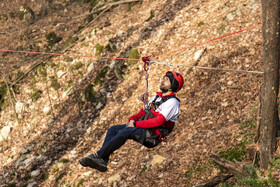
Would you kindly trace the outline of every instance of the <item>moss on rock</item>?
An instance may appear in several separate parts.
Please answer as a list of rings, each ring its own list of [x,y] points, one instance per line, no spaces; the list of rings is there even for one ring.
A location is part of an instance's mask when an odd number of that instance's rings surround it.
[[[62,37],[58,37],[55,33],[56,32],[51,32],[45,35],[45,36],[47,43],[48,41],[48,46],[52,46],[56,43],[60,42],[62,39]]]
[[[155,13],[152,9],[150,12],[150,17],[145,21],[147,22],[151,20],[151,18],[152,20],[154,16],[155,18]]]
[[[98,45],[97,43],[95,47],[94,54],[96,56],[100,56],[103,51],[104,47],[105,46],[103,46],[98,43]]]
[[[80,38],[77,37],[71,37],[69,38],[63,43],[62,47],[63,51],[65,49],[75,42]]]
[[[129,58],[134,59],[140,59],[140,55],[137,49],[135,48],[134,48],[130,51]],[[131,67],[137,63],[137,61],[133,60],[128,60],[128,62]]]
[[[7,87],[5,83],[4,82],[0,82],[0,110],[1,112],[4,108],[5,102],[5,97],[7,93]]]
[[[105,49],[110,52],[114,52],[117,48],[115,44],[110,40],[109,39],[109,43],[106,45]]]
[[[107,66],[105,66],[97,75],[94,81],[95,86],[96,85],[100,85],[100,87],[103,83],[103,79],[108,71],[109,71],[110,68]]]
[[[20,8],[17,14],[19,19],[24,22],[27,23],[32,23],[35,19],[35,14],[34,12],[30,7],[23,5],[24,6],[20,6]]]
[[[32,100],[32,101],[36,101],[37,100],[41,97],[41,93],[43,93],[41,90],[37,89],[33,89],[33,90],[30,96]]]
[[[55,90],[59,90],[57,89],[61,88],[61,85],[59,84],[57,79],[53,79],[51,83],[51,87]]]
[[[82,62],[79,62],[75,63],[74,67],[76,70],[80,69],[83,65],[83,63]]]
[[[86,88],[84,93],[85,95],[85,100],[88,102],[94,102],[96,101],[96,97],[95,96],[96,92],[94,90],[94,86],[93,84],[89,84]]]
[[[42,64],[38,66],[37,69],[37,73],[39,76],[43,76],[46,77],[47,75],[47,70],[45,66],[45,64]]]

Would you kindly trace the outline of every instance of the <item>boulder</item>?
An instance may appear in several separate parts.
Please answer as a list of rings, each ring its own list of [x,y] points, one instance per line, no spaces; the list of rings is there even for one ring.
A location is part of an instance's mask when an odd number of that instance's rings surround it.
[[[31,177],[36,177],[40,175],[40,170],[35,170],[31,172]]]
[[[31,24],[30,23],[34,22],[35,18],[35,14],[31,8],[27,6],[23,5],[24,6],[20,6],[20,8],[18,14],[19,19],[25,23]]]
[[[153,158],[152,163],[151,161],[152,166],[156,165],[157,164],[162,164],[166,158],[160,155],[154,155]]]
[[[27,187],[37,187],[38,186],[37,182],[35,182],[28,184]]]
[[[118,182],[121,180],[121,176],[118,174],[116,174],[108,178],[108,181],[111,185],[111,183]]]
[[[5,138],[6,140],[9,135],[11,130],[11,127],[9,126],[5,126],[1,129],[0,134],[0,141],[4,140]]]

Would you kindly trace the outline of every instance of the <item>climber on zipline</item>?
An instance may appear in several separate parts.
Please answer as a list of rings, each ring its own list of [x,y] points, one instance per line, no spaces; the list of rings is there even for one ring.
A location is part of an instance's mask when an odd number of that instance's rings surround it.
[[[156,94],[147,105],[142,108],[139,113],[135,115],[130,117],[128,123],[124,125],[117,125],[110,127],[107,133],[103,144],[100,150],[90,155],[79,160],[80,164],[85,167],[90,167],[102,172],[107,171],[107,164],[109,160],[109,156],[116,150],[122,146],[128,139],[132,139],[149,148],[157,146],[161,141],[165,140],[167,135],[170,134],[173,129],[175,123],[178,119],[179,113],[179,99],[175,95],[183,86],[184,83],[183,76],[179,73],[175,71],[168,71],[163,78],[160,87],[161,92],[157,92]]]

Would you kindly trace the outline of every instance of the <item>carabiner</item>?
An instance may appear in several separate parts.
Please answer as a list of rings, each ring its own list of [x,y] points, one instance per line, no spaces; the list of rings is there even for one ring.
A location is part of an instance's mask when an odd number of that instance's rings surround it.
[[[147,71],[148,71],[149,67],[149,65],[150,57],[148,56],[146,57],[142,57],[142,61],[144,62],[144,70]]]

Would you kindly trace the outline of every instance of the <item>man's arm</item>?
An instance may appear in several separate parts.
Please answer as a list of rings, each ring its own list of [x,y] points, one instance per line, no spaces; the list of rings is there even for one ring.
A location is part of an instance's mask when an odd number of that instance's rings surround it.
[[[150,128],[157,127],[163,125],[166,121],[165,117],[161,114],[159,114],[154,118],[145,120],[134,122],[134,125],[137,127],[146,128]]]
[[[140,112],[134,115],[129,118],[129,121],[132,121],[130,120],[136,121],[140,118],[145,114],[145,111],[143,109],[143,108],[139,111]]]

